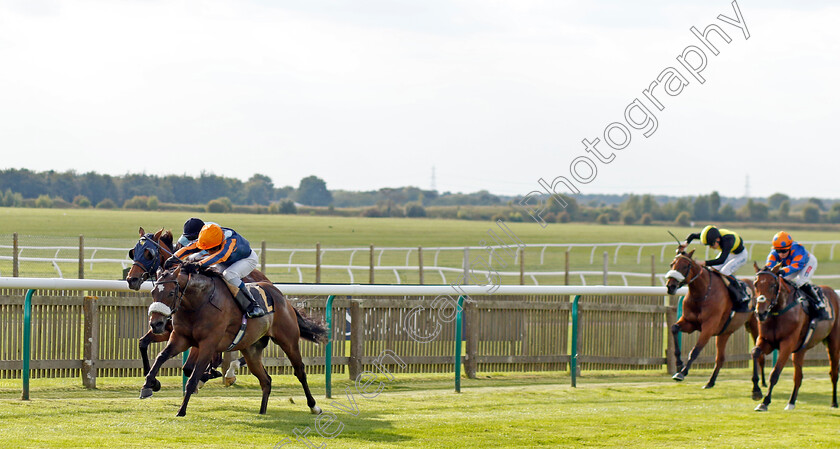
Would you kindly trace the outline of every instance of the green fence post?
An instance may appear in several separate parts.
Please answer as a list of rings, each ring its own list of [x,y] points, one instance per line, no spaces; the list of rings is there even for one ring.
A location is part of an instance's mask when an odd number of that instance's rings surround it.
[[[686,296],[680,296],[677,306],[677,321],[681,318],[683,314],[683,301]],[[675,344],[678,349],[679,347],[682,353],[681,338],[682,332],[677,332],[675,339]]]
[[[186,363],[190,349],[188,349],[182,353],[182,393],[185,394],[186,392],[186,386],[188,378],[184,372],[183,371],[183,365]]]
[[[331,356],[332,348],[332,337],[333,321],[332,306],[335,295],[329,295],[326,304],[326,308],[325,315],[328,333],[328,340],[326,344],[325,365],[325,382],[326,398],[331,398],[331,376],[332,354]]]
[[[578,328],[579,306],[580,295],[576,295],[573,300],[572,307],[572,335],[570,364],[571,376],[571,386],[576,387],[577,366],[578,350]]]
[[[30,400],[29,394],[31,347],[31,322],[32,296],[36,290],[30,288],[25,295],[24,310],[23,309],[24,320],[23,339],[22,384],[22,393],[21,400]]]
[[[462,346],[463,304],[464,296],[460,295],[458,301],[458,307],[456,317],[455,340],[455,391],[460,393],[461,358]]]

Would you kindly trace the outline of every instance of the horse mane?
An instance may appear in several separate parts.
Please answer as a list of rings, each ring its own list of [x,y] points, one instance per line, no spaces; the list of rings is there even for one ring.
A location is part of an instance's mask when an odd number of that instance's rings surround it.
[[[160,239],[160,243],[165,243],[169,250],[174,250],[173,244],[174,242],[174,238],[171,230],[163,229],[163,228],[159,231],[161,232]]]
[[[181,267],[182,272],[189,274],[200,274],[212,278],[216,277],[220,278],[224,280],[222,273],[218,269],[213,266],[209,267],[204,266],[197,263],[188,262],[182,264]]]

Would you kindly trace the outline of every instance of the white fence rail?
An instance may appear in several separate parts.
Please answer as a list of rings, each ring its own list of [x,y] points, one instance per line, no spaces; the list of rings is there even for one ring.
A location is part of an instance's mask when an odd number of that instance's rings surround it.
[[[295,263],[293,258],[308,253],[315,260],[315,248],[265,248],[265,256],[275,260],[284,260],[288,263],[266,263],[264,267],[285,269],[289,272],[295,271],[299,282],[304,282],[304,270],[323,270],[346,273],[353,284],[360,272],[387,272],[394,275],[397,284],[401,284],[406,276],[419,270],[418,264],[413,260],[419,251],[418,247],[373,247],[373,266],[358,264],[360,252],[371,258],[371,247],[350,247],[346,248],[320,248],[320,260],[333,254],[346,255],[346,263],[331,264]],[[464,266],[463,258],[469,260],[468,254],[481,251],[491,268],[495,261],[505,256],[513,258],[513,265],[518,264],[520,255],[515,246],[448,247],[422,247],[423,255],[431,255],[431,263],[423,266],[424,273],[434,273],[442,284],[465,275],[467,269],[475,275],[506,278],[523,276],[538,286],[540,278],[566,276],[567,271],[545,270],[509,271],[475,270]],[[635,255],[635,263],[640,265],[644,250],[651,250],[649,254],[658,253],[660,263],[665,262],[666,249],[674,249],[675,241],[649,243],[628,242],[574,243],[551,243],[529,244],[525,247],[529,253],[539,251],[539,266],[544,266],[547,252],[555,248],[570,253],[583,251],[589,253],[589,265],[595,265],[596,250],[611,250],[613,264],[618,263],[621,254],[627,266],[627,256]],[[17,246],[17,256],[13,255],[15,247],[11,245],[0,245],[0,262],[48,264],[59,278],[66,277],[61,267],[79,263],[80,246],[25,245]],[[86,255],[82,261],[92,272],[95,266],[111,265],[123,269],[131,266],[131,260],[127,258],[128,247],[100,246],[89,246],[81,249]],[[628,286],[631,279],[651,278],[651,272],[626,271],[595,271],[590,270],[568,270],[569,276],[582,284],[587,285],[586,277],[605,275],[611,281],[616,279]],[[833,261],[836,246],[838,241],[800,241],[812,252],[820,249],[824,255],[828,246],[828,261]],[[752,255],[757,244],[760,248],[768,246],[766,241],[744,241]],[[840,275],[818,274],[815,279],[840,279]],[[394,264],[393,253],[398,253],[400,263]],[[440,264],[442,254],[451,265]],[[8,277],[13,273],[0,271],[0,276]],[[711,252],[707,246],[705,250],[705,258],[709,258]],[[386,255],[390,256],[389,263],[383,261]],[[462,259],[456,267],[453,261],[457,259]],[[532,267],[537,262],[529,260]],[[262,252],[255,244],[255,251]]]

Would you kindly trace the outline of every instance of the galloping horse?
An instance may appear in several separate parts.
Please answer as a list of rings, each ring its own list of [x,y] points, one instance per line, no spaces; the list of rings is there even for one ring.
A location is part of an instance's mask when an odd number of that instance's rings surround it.
[[[158,334],[164,332],[167,320],[171,315],[173,327],[168,343],[155,360],[141,392],[141,398],[151,397],[157,372],[166,360],[192,346],[197,347],[195,359],[192,354],[183,368],[189,375],[183,402],[176,416],[184,416],[191,395],[196,392],[200,374],[206,369],[214,354],[222,351],[239,350],[244,356],[250,370],[259,380],[262,391],[262,399],[259,414],[265,414],[271,389],[271,379],[262,363],[262,352],[270,339],[280,346],[289,358],[306,396],[312,414],[322,413],[308,387],[305,370],[299,348],[300,337],[320,344],[327,341],[327,330],[323,325],[308,317],[291,305],[270,281],[256,284],[264,291],[267,307],[273,302],[274,311],[258,318],[245,319],[221,275],[213,270],[188,263],[177,265],[161,273],[152,292],[154,301],[149,310],[151,329]]]
[[[140,239],[135,247],[128,252],[129,258],[133,259],[133,264],[126,277],[129,288],[133,290],[139,290],[143,282],[151,277],[156,277],[158,269],[163,266],[166,259],[173,255],[176,248],[173,245],[173,236],[171,231],[161,229],[156,234],[146,233],[141,226],[139,229]],[[139,339],[138,344],[142,359],[144,376],[149,373],[150,365],[148,354],[148,346],[153,343],[167,341],[172,328],[171,322],[167,322],[165,332],[159,335],[149,331]],[[255,282],[268,280],[260,271],[255,270],[245,278],[246,282]],[[225,375],[224,384],[229,386],[235,383],[235,369],[228,369]],[[233,359],[232,353],[226,353],[223,361],[228,366]],[[159,391],[161,385],[157,382],[154,391]],[[205,374],[203,382],[212,376]],[[239,360],[240,364],[244,364],[244,360]],[[214,362],[214,367],[219,365]]]
[[[680,246],[667,274],[667,294],[674,294],[679,287],[688,284],[689,294],[684,298],[682,317],[670,328],[676,342],[678,332],[690,333],[699,330],[700,335],[684,367],[681,360],[680,344],[676,345],[677,372],[672,378],[677,381],[683,381],[691,366],[712,336],[716,336],[716,354],[714,371],[704,388],[711,388],[715,385],[716,379],[725,360],[725,347],[730,336],[741,326],[745,326],[755,340],[758,333],[757,320],[751,309],[755,299],[751,299],[750,310],[736,313],[729,298],[728,290],[719,274],[713,274],[711,270],[702,267],[693,260],[694,251],[685,254],[684,247]],[[758,384],[758,378],[753,376],[753,399],[761,399],[761,390]],[[763,365],[764,361],[763,357],[759,361],[763,379]]]
[[[830,364],[830,375],[833,386],[831,407],[838,408],[837,397],[838,365],[840,358],[840,320],[837,316],[840,300],[835,292],[829,286],[819,286],[831,311],[829,320],[817,321],[813,330],[809,325],[811,320],[803,305],[797,301],[796,289],[779,274],[780,263],[771,269],[761,269],[754,263],[756,274],[754,283],[757,294],[756,314],[759,320],[759,335],[755,347],[752,352],[754,359],[777,349],[778,358],[770,377],[770,385],[762,403],[755,408],[756,411],[767,411],[773,389],[789,357],[793,353],[794,373],[794,388],[785,410],[793,410],[802,380],[802,365],[807,351],[821,342],[826,343]]]

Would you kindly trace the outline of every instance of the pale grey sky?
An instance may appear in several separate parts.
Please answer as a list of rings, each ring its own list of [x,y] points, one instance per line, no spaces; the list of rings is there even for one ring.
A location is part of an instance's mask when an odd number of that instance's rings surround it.
[[[589,184],[576,184],[582,193],[646,193],[689,195],[717,190],[725,196],[742,196],[748,175],[752,196],[765,196],[778,191],[794,196],[840,197],[840,186],[833,183],[839,161],[835,138],[839,108],[840,8],[829,2],[737,1],[750,36],[716,18],[720,15],[737,18],[730,0],[663,1],[439,0],[411,1],[359,0],[256,1],[238,0],[168,1],[115,0],[67,1],[0,0],[0,167],[104,173],[199,174],[202,170],[244,179],[257,172],[270,176],[278,186],[296,184],[312,173],[324,179],[330,189],[364,190],[410,185],[429,188],[434,165],[438,190],[523,194],[539,188],[538,180],[570,175],[571,162],[588,155],[599,172]],[[637,97],[654,114],[659,125],[649,137],[632,128],[630,144],[605,165],[585,150],[581,139],[603,138],[604,129],[612,122],[627,123],[623,110]],[[707,48],[703,85],[690,76],[675,59],[690,45],[704,47],[688,28],[703,30],[715,22],[732,40],[710,37],[721,53],[715,57]],[[678,96],[657,93],[665,110],[655,110],[642,93],[667,66],[681,69],[689,82]],[[587,176],[585,165],[577,164],[580,176]]]

